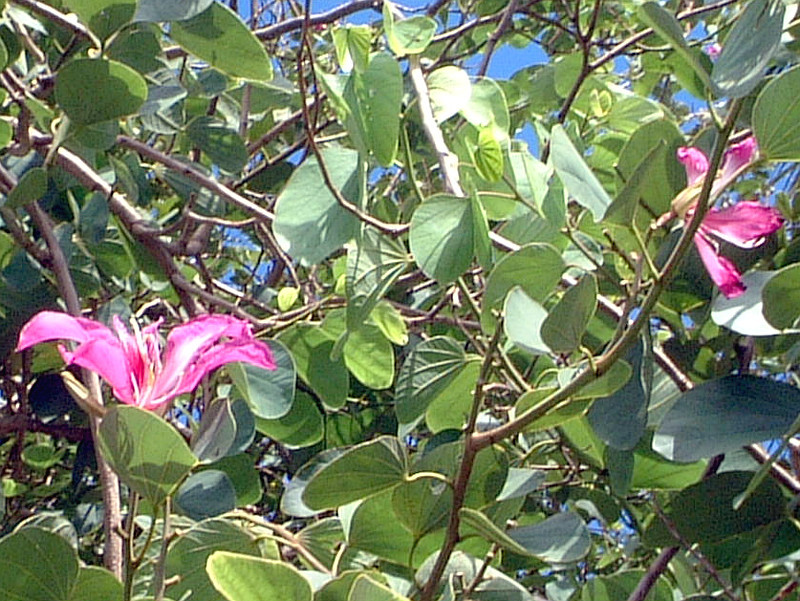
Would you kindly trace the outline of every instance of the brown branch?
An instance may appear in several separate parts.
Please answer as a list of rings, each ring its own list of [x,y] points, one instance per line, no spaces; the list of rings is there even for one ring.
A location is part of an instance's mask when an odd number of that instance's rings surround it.
[[[117,139],[118,144],[130,149],[179,173],[236,206],[267,222],[272,222],[275,214],[265,209],[191,166],[176,159],[136,139],[121,134]]]

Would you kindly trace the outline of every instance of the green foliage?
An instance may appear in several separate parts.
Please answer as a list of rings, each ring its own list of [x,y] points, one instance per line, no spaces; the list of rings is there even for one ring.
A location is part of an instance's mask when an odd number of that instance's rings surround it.
[[[256,600],[348,601],[694,599],[778,599],[794,587],[800,538],[796,524],[798,397],[798,148],[800,33],[792,3],[769,0],[688,6],[660,2],[524,3],[487,0],[419,5],[344,3],[306,16],[290,3],[154,0],[64,0],[50,3],[4,2],[0,32],[0,410],[0,597],[11,601]],[[117,327],[136,321],[122,348],[93,329],[15,352],[23,325],[41,309],[64,310]],[[679,148],[699,148],[713,164],[732,166],[727,149],[753,135],[760,149],[727,182],[717,174],[712,195],[704,195],[701,159],[687,173]],[[187,364],[174,327],[204,313],[242,319]],[[117,403],[121,390],[162,380],[170,401],[152,411]],[[269,349],[276,369],[252,367],[236,329],[251,330]],[[770,222],[722,220],[740,200],[760,201]],[[715,278],[739,281],[746,290],[727,299],[706,272],[716,266]],[[697,202],[714,208],[714,218],[691,224]],[[83,370],[104,371],[110,382],[97,387]],[[208,372],[175,396],[178,379]],[[668,567],[656,559],[669,547],[679,547]],[[168,348],[156,358],[156,332]]]

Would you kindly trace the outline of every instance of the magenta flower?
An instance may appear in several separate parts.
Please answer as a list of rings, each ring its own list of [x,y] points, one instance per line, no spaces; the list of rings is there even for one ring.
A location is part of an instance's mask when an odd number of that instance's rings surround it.
[[[89,319],[73,317],[62,312],[44,311],[37,314],[21,329],[17,350],[21,351],[37,344],[55,340],[70,340],[78,343],[73,352],[59,344],[59,350],[65,362],[94,371],[109,383],[117,399],[124,403],[151,410],[158,409],[179,395],[193,391],[205,376],[220,366],[233,362],[245,362],[270,370],[276,367],[271,351],[266,343],[254,338],[250,325],[240,319],[223,315],[205,315],[173,328],[167,336],[166,352],[162,354],[158,331],[159,321],[131,334],[118,317],[114,316],[114,332],[103,324]]]
[[[726,241],[742,248],[754,248],[762,244],[767,236],[778,230],[785,220],[778,210],[753,201],[743,201],[724,209],[710,208],[693,239],[699,254],[712,280],[729,299],[738,296],[746,290],[737,267],[728,259],[720,255],[718,239]],[[673,210],[681,216],[691,216],[704,178],[709,168],[708,158],[698,148],[680,147],[677,153],[678,159],[685,165],[689,185],[673,202]],[[728,185],[752,163],[757,152],[757,146],[754,138],[750,137],[731,147],[726,153],[721,172],[712,186],[711,199],[716,198],[721,192]]]

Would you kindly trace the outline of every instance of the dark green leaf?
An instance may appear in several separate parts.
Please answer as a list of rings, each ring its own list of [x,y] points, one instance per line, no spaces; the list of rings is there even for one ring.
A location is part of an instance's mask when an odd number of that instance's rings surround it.
[[[78,59],[70,62],[58,71],[54,91],[56,101],[75,125],[86,125],[119,118],[135,113],[141,108],[147,97],[147,84],[140,74],[128,66],[118,62],[101,59]],[[91,103],[86,101],[86,89],[94,90]]]
[[[172,494],[194,466],[197,460],[180,434],[169,424],[153,413],[133,406],[117,405],[109,409],[100,425],[98,442],[103,455],[125,484],[155,505],[159,505],[168,495]]]
[[[214,0],[138,0],[134,21],[155,22],[160,22],[184,20],[197,16],[213,4]]]
[[[306,393],[298,392],[290,411],[282,417],[275,419],[257,418],[257,427],[258,431],[290,448],[299,448],[311,446],[322,440],[324,433],[324,427],[323,416],[311,397]]]
[[[212,518],[193,525],[188,531],[181,533],[169,548],[166,561],[166,576],[177,581],[168,588],[168,593],[176,599],[180,599],[188,593],[205,601],[224,601],[224,597],[215,590],[206,572],[206,562],[213,552],[227,551],[257,556],[261,555],[257,537],[241,528],[229,520],[221,518]]]
[[[800,65],[782,73],[766,85],[758,96],[752,112],[753,131],[758,141],[760,153],[769,160],[787,160],[796,161],[800,160],[800,95],[796,94],[800,83]]]
[[[77,580],[68,601],[123,601],[123,585],[113,574],[104,568],[97,566],[81,566]]]
[[[395,409],[400,423],[412,423],[424,413],[432,400],[450,384],[467,362],[467,357],[462,347],[455,340],[445,337],[435,337],[418,344],[409,354],[402,366],[398,376],[395,395],[396,404]]]
[[[474,235],[472,209],[469,199],[440,194],[426,199],[413,214],[410,226],[409,243],[417,263],[425,274],[443,283],[452,282],[464,273],[472,261],[474,249]]]
[[[71,592],[79,573],[77,553],[64,538],[54,533],[35,527],[25,527],[3,538],[0,542],[0,596],[11,601],[69,601]]]
[[[277,419],[287,414],[291,409],[294,398],[294,394],[296,379],[296,370],[292,356],[282,342],[270,339],[267,343],[271,349],[276,366],[276,370],[267,370],[245,363],[237,363],[228,365],[226,369],[237,388],[248,404],[255,417],[266,419]]]
[[[600,221],[605,214],[607,208],[611,203],[611,199],[597,178],[587,165],[583,158],[573,145],[563,128],[559,125],[553,128],[550,141],[551,159],[556,172],[569,193],[578,203],[591,211],[595,221]]]
[[[587,555],[591,547],[591,541],[589,532],[584,522],[577,513],[571,511],[551,516],[543,521],[533,525],[514,528],[507,533],[511,538],[525,548],[529,554],[534,555],[548,562],[561,563],[578,561]]]
[[[211,160],[224,171],[234,174],[242,170],[248,159],[248,153],[243,141],[236,131],[228,128],[223,122],[208,116],[199,116],[189,122],[186,131],[192,143],[206,153]]]
[[[653,441],[653,448],[670,460],[689,462],[734,450],[742,446],[778,437],[787,432],[800,411],[800,390],[787,384],[768,379],[746,375],[742,376],[729,376],[701,384],[680,396],[661,421]]]
[[[182,48],[228,75],[255,81],[266,81],[272,79],[272,63],[263,45],[255,36],[235,12],[222,3],[212,2],[209,8],[188,20],[171,22],[170,35]]]
[[[221,515],[236,508],[237,499],[236,492],[232,482],[225,472],[209,469],[191,475],[180,487],[175,496],[175,501],[179,509],[188,516],[195,520],[200,520]]]
[[[579,280],[577,284],[569,288],[558,302],[550,311],[541,326],[541,338],[551,350],[557,353],[569,353],[576,349],[580,346],[583,334],[595,311],[598,291],[596,278],[590,272]]]
[[[753,0],[748,3],[743,12],[736,21],[730,33],[727,37],[721,53],[713,67],[711,78],[715,93],[719,96],[737,98],[745,96],[752,91],[762,78],[771,59],[780,46],[783,26],[784,2],[773,0]]]
[[[220,399],[212,402],[205,408],[197,430],[192,437],[191,448],[194,454],[202,461],[213,462],[227,455],[236,438],[237,432],[237,425],[232,410],[230,401],[226,399]]]
[[[315,157],[312,157],[301,165],[292,175],[286,186],[277,199],[274,228],[277,239],[286,252],[307,266],[318,263],[356,236],[359,229],[359,221],[353,214],[342,208],[325,183]],[[361,172],[358,152],[343,148],[329,148],[323,152],[323,159],[334,185],[346,199],[357,205],[361,205]]]
[[[785,502],[777,484],[771,480],[765,481],[739,509],[734,509],[734,501],[744,490],[752,478],[752,472],[733,471],[714,475],[677,493],[665,510],[665,514],[685,540],[694,543],[719,542],[754,530],[785,518]],[[645,540],[650,546],[670,546],[677,542],[661,520],[654,520],[645,532]]]
[[[395,487],[403,482],[407,473],[407,460],[405,450],[395,437],[383,436],[372,441],[355,446],[325,466],[311,477],[303,493],[303,500],[311,509],[335,508],[353,501],[365,498]]]

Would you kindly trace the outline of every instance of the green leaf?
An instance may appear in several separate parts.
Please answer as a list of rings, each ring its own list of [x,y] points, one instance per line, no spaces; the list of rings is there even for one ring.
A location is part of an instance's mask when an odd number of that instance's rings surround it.
[[[469,417],[472,406],[474,392],[481,366],[480,361],[473,360],[468,362],[458,369],[457,375],[429,401],[425,414],[425,421],[429,429],[434,433],[449,429],[459,430],[463,428]]]
[[[191,120],[187,126],[186,132],[191,142],[207,154],[211,161],[224,171],[233,174],[240,172],[248,161],[248,152],[242,139],[237,132],[229,128],[220,120],[207,116],[200,116]]]
[[[683,28],[674,16],[656,2],[647,2],[639,7],[638,13],[643,22],[648,25],[673,48],[694,71],[706,87],[710,87],[710,78],[706,67],[703,62],[699,53],[690,48],[684,37]]]
[[[353,214],[341,207],[325,183],[316,158],[312,157],[295,170],[284,189],[278,197],[275,209],[274,231],[280,245],[291,256],[305,265],[312,265],[320,262],[358,234],[360,221]],[[358,152],[343,148],[330,148],[322,151],[323,159],[334,185],[346,199],[357,205],[361,204],[362,175],[359,166],[360,162]]]
[[[490,127],[483,127],[479,129],[478,140],[478,146],[475,151],[475,158],[477,170],[481,177],[491,182],[498,182],[502,177],[504,170],[502,149],[499,142],[494,135],[494,128]]]
[[[800,82],[800,66],[796,66],[780,74],[764,86],[753,107],[752,116],[752,126],[759,145],[759,151],[766,159],[777,161],[783,160],[800,161],[800,97],[797,93]]]
[[[358,504],[349,521],[347,532],[347,542],[351,548],[366,552],[397,564],[407,566],[415,566],[431,553],[440,548],[442,541],[441,533],[435,532],[426,535],[417,540],[408,529],[394,516],[392,502],[393,491],[387,491],[382,494],[375,495]]]
[[[638,584],[646,577],[646,572],[642,570],[624,570],[614,574],[600,575],[587,581],[581,590],[580,601],[615,601],[628,598],[636,589]],[[647,601],[673,601],[672,588],[663,577],[657,579],[646,597]],[[691,601],[713,601],[713,597],[706,598],[691,595]]]
[[[558,125],[553,128],[550,143],[551,153],[550,157],[555,170],[568,192],[579,204],[592,212],[595,222],[599,222],[605,214],[607,207],[612,203],[610,198],[595,175],[589,168],[580,153],[576,150],[562,126]]]
[[[774,327],[770,322],[766,314],[767,308],[764,304],[765,292],[777,272],[767,271],[758,271],[744,274],[742,281],[746,288],[745,293],[733,298],[727,298],[723,295],[718,295],[712,304],[711,316],[714,322],[735,332],[747,336],[770,336],[780,334],[781,330]],[[791,307],[791,298],[796,295],[796,289],[786,289],[780,290],[780,283],[778,288],[772,288],[769,294],[772,300],[771,311],[777,306],[775,302],[775,292],[781,290],[778,305]]]
[[[218,399],[207,405],[204,411],[197,430],[193,435],[191,441],[191,448],[194,454],[202,461],[213,462],[227,455],[236,438],[237,426],[232,410],[230,401],[226,399]]]
[[[409,264],[409,257],[402,243],[382,235],[371,229],[362,229],[361,234],[354,245],[348,249],[347,257],[346,288],[348,299],[346,310],[347,327],[348,331],[355,331],[363,324]]]
[[[733,471],[716,474],[677,493],[665,510],[665,514],[685,540],[691,543],[704,543],[717,542],[749,532],[785,518],[785,502],[777,484],[771,480],[765,481],[739,509],[734,509],[734,501],[743,491],[752,477],[752,472]],[[644,533],[646,544],[657,546],[670,546],[677,543],[662,520],[654,520]]]
[[[208,558],[207,569],[209,577],[215,588],[229,601],[312,601],[313,595],[310,584],[295,568],[282,561],[270,560],[223,551],[216,551]]]
[[[408,425],[424,414],[428,406],[439,393],[446,389],[468,361],[462,345],[449,337],[439,336],[421,342],[413,348],[404,362],[398,375],[395,393],[395,411],[400,422]]]
[[[35,527],[25,527],[3,538],[0,542],[0,596],[9,601],[69,601],[72,589],[78,577],[79,569],[77,553],[65,539],[57,534]]]
[[[272,63],[263,45],[243,22],[238,15],[224,4],[214,1],[208,9],[185,21],[175,21],[171,23],[170,32],[172,39],[188,52],[207,62],[213,67],[228,75],[254,81],[266,81],[272,79]]]
[[[379,164],[389,168],[394,162],[397,151],[400,125],[400,115],[403,92],[403,78],[399,64],[395,58],[382,51],[372,56],[363,77],[367,100],[366,110],[364,116],[367,121],[368,143]]]
[[[685,170],[676,157],[677,149],[685,144],[683,134],[673,121],[665,119],[650,122],[639,127],[628,140],[620,153],[617,168],[626,182],[635,181],[637,170],[642,169],[642,160],[650,155],[658,147],[665,144],[666,148],[663,154],[656,153],[652,158],[653,162],[647,169],[649,175],[646,184],[641,187],[639,193],[648,213],[659,215],[669,210],[672,199],[686,184]]]
[[[48,185],[48,179],[47,170],[42,167],[34,167],[29,169],[22,175],[17,184],[9,193],[5,206],[12,209],[21,207],[31,202],[41,199],[47,191]]]
[[[577,513],[570,511],[553,515],[538,523],[528,526],[524,526],[512,529],[507,532],[508,536],[526,549],[528,554],[536,556],[545,561],[555,563],[566,563],[578,561],[587,555],[592,546],[589,531],[584,522]]]
[[[166,577],[176,582],[168,588],[169,594],[176,599],[184,598],[187,594],[205,601],[224,601],[224,597],[214,588],[206,571],[206,564],[213,552],[234,552],[258,557],[261,553],[259,546],[259,539],[230,520],[222,518],[212,518],[194,524],[188,531],[182,532],[169,547],[166,559]]]
[[[236,491],[232,482],[225,472],[213,469],[207,469],[191,475],[180,487],[175,496],[175,502],[180,511],[195,520],[200,520],[221,515],[236,508],[237,500]]]
[[[487,565],[483,558],[477,558],[460,551],[455,551],[451,556],[447,564],[443,577],[443,582],[450,583],[454,581],[479,582],[473,592],[473,597],[477,599],[512,601],[532,601],[533,597],[524,586],[497,569]],[[415,574],[415,582],[421,584],[429,580],[438,553],[430,556]],[[453,594],[449,599],[457,598]],[[443,601],[449,598],[445,595]]]
[[[624,226],[636,226],[636,214],[640,199],[645,189],[650,187],[657,167],[663,164],[666,154],[666,145],[660,140],[636,167],[632,173],[607,209],[604,219],[604,223],[612,223]]]
[[[503,324],[506,335],[516,346],[534,355],[550,354],[551,350],[544,340],[542,334],[542,327],[548,316],[547,312],[542,305],[529,297],[521,287],[516,286],[507,295],[503,311],[504,319]]]
[[[614,449],[623,450],[633,449],[644,434],[647,421],[647,410],[650,400],[650,392],[652,385],[652,359],[649,353],[648,341],[644,338],[625,356],[633,372],[631,377],[624,386],[610,396],[597,400],[592,406],[587,415],[590,424],[597,435],[607,444]]]
[[[395,366],[394,361],[394,351],[391,343],[376,326],[368,324],[353,332],[348,332],[343,351],[345,364],[349,370],[364,386],[377,390],[382,390],[390,387],[394,379]]]
[[[391,2],[384,2],[383,7],[384,28],[389,46],[393,53],[399,56],[422,53],[431,42],[436,31],[437,25],[435,21],[428,17],[417,16],[406,19],[396,20],[392,10]]]
[[[276,366],[276,370],[268,370],[246,363],[237,363],[228,365],[226,369],[240,393],[247,402],[254,415],[259,418],[268,419],[277,419],[287,414],[291,409],[294,398],[294,392],[296,380],[296,370],[292,356],[282,342],[269,339],[267,343],[272,351]]]
[[[556,353],[567,353],[571,352],[579,347],[585,330],[595,312],[598,291],[597,282],[593,274],[588,273],[579,280],[577,284],[569,288],[558,302],[550,311],[541,326],[541,336],[546,345]]]
[[[399,594],[388,587],[375,581],[375,580],[366,575],[360,575],[355,580],[348,594],[347,601],[407,601],[408,598]]]
[[[475,82],[471,87],[469,100],[460,110],[463,117],[477,129],[491,128],[495,140],[504,142],[508,140],[508,133],[510,125],[510,121],[507,103],[503,90],[494,80],[484,77]]]
[[[469,199],[440,194],[426,199],[414,212],[410,225],[409,241],[412,252],[418,265],[426,275],[443,283],[452,282],[464,273],[471,263],[474,250],[474,236],[472,207]]]
[[[784,6],[783,2],[772,0],[751,0],[738,18],[726,39],[721,53],[713,67],[711,79],[716,95],[734,98],[743,97],[750,93],[761,80],[771,59],[781,45],[781,37],[783,26]]]
[[[121,62],[144,74],[150,73],[161,68],[163,64],[156,57],[162,53],[158,38],[153,31],[134,30],[125,30],[114,37],[107,51],[108,58]]]
[[[123,601],[123,585],[110,571],[98,566],[81,566],[75,585],[70,594],[69,601]]]
[[[103,40],[119,29],[130,22],[135,9],[135,0],[67,0],[63,3],[72,12],[76,13],[85,24]]]
[[[488,518],[488,517],[481,512],[470,508],[462,507],[459,511],[462,529],[461,536],[468,536],[473,531],[481,536],[488,541],[514,553],[525,556],[530,555],[527,549],[511,538]]]
[[[662,455],[674,461],[689,462],[734,450],[742,446],[779,437],[788,431],[800,411],[800,390],[787,384],[768,379],[745,375],[741,376],[729,376],[703,383],[681,395],[668,411],[657,429],[653,442],[653,448]]]
[[[210,7],[214,2],[214,0],[138,0],[136,12],[133,21],[152,22],[160,22],[177,21],[190,19],[200,14]]]
[[[559,251],[549,244],[534,243],[526,245],[502,258],[491,272],[487,280],[482,305],[481,322],[485,329],[493,331],[494,318],[492,316],[492,310],[498,308],[513,287],[520,286],[530,298],[540,303],[553,292],[560,281],[565,265]]]
[[[452,508],[452,489],[442,482],[429,479],[420,479],[415,481],[405,482],[393,490],[391,499],[394,516],[413,536],[417,540],[435,530],[445,526]]]
[[[468,73],[460,68],[452,65],[448,65],[435,70],[428,75],[426,80],[434,117],[439,124],[456,114],[468,103],[471,97],[471,84]]]
[[[301,448],[311,446],[322,440],[324,435],[324,425],[323,416],[312,398],[306,393],[298,391],[290,411],[282,417],[275,419],[269,419],[257,418],[256,425],[259,432],[281,443],[288,448]]]
[[[405,449],[395,437],[383,436],[374,440],[353,447],[327,465],[311,477],[303,493],[303,501],[312,509],[335,508],[353,501],[365,498],[395,487],[404,481],[408,469]]]
[[[371,314],[371,319],[385,337],[394,344],[400,346],[405,346],[409,342],[408,327],[405,320],[399,310],[387,301],[381,301],[376,305]]]
[[[539,488],[545,481],[546,477],[546,473],[542,470],[527,468],[515,468],[513,467],[508,469],[508,474],[502,490],[496,500],[501,501],[522,497],[525,497]]]
[[[230,455],[219,460],[213,464],[214,468],[225,473],[231,481],[235,490],[237,507],[258,504],[262,497],[262,485],[259,469],[256,465],[253,457],[245,453]]]
[[[298,374],[330,408],[339,408],[345,404],[349,387],[349,373],[341,356],[335,360],[331,358],[336,340],[318,327],[310,324],[299,324],[281,335],[280,340],[288,347],[295,362]]]
[[[87,125],[124,117],[138,112],[146,100],[148,91],[146,82],[138,72],[124,64],[114,61],[102,59],[77,59],[68,63],[57,72],[54,92],[56,101],[75,125]],[[91,103],[86,101],[86,89],[94,90]]]
[[[333,31],[333,38],[338,62],[340,67],[343,71],[348,72],[354,68],[359,72],[364,72],[367,68],[369,61],[369,55],[372,33],[370,27],[366,25],[356,25],[348,24],[342,27],[336,27]]]
[[[778,329],[797,328],[800,324],[800,264],[792,264],[776,272],[767,281],[761,290],[761,297],[763,301],[763,315],[771,325]]]
[[[153,413],[133,406],[117,405],[108,410],[99,427],[99,445],[104,457],[125,484],[157,506],[173,493],[198,461],[180,434],[164,420]]]

